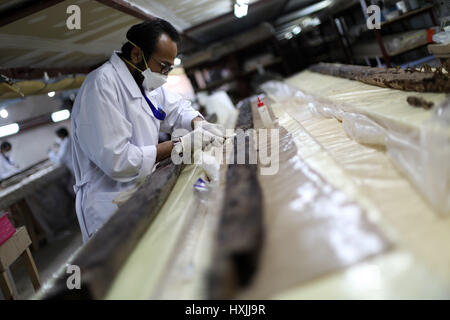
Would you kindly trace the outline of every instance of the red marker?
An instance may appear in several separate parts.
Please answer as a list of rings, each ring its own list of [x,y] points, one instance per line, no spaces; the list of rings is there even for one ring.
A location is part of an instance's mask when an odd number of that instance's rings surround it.
[[[259,97],[257,97],[258,99],[258,107],[262,107],[265,106],[263,102],[261,101]]]

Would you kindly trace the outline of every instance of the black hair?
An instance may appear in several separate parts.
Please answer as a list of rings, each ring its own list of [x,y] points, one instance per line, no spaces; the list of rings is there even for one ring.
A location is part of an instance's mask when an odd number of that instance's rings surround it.
[[[62,128],[57,129],[55,132],[57,136],[62,137],[60,136],[64,137],[67,137],[69,135],[68,130],[64,127],[60,127]]]
[[[3,141],[0,146],[0,150],[12,149],[10,148],[12,148],[11,143],[7,141]]]
[[[143,50],[147,60],[152,55],[155,50],[158,41],[161,35],[165,33],[175,42],[180,42],[180,36],[177,30],[167,21],[160,18],[154,18],[135,25],[134,25],[127,31],[126,38]],[[131,50],[135,47],[129,42],[127,42],[122,46],[121,50],[123,57],[130,59]]]

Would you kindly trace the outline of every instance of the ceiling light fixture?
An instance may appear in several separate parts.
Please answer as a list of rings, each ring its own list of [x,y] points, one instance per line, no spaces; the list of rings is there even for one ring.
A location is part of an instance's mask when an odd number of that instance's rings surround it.
[[[0,109],[0,117],[4,119],[8,117],[9,114],[7,110],[6,109],[2,109],[1,111]]]
[[[13,123],[11,124],[10,124],[3,126],[0,127],[0,137],[3,137],[18,133],[16,132],[19,132],[19,126],[17,123]]]
[[[296,26],[292,29],[292,33],[295,35],[298,35],[301,31],[302,30],[300,26]]]
[[[52,113],[51,116],[52,121],[55,122],[59,122],[68,119],[70,116],[70,111],[66,109],[58,111]]]

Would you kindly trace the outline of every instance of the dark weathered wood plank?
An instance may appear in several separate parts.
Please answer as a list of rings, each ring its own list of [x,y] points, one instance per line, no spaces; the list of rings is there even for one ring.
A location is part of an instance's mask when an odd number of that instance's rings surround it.
[[[38,299],[100,299],[104,297],[117,274],[153,220],[168,197],[182,170],[182,166],[174,165],[169,158],[161,163],[155,171],[144,184],[111,218],[66,264],[77,265],[81,270],[81,290],[68,290],[66,283],[69,274],[66,273],[66,266],[62,266],[49,284],[43,285],[43,289],[33,298]]]
[[[362,66],[326,63],[320,63],[310,67],[311,71],[334,76],[358,81],[376,86],[401,90],[408,91],[446,93],[450,93],[450,80],[449,75],[445,73],[440,69],[432,72],[430,67],[427,67],[422,71],[410,68],[405,69],[395,68],[374,68]]]
[[[250,283],[257,267],[263,242],[263,198],[258,179],[258,170],[256,164],[249,164],[249,153],[253,151],[250,147],[252,136],[246,136],[245,143],[246,157],[246,164],[228,164],[226,187],[222,212],[218,227],[216,246],[208,278],[208,299],[229,299],[234,297],[238,291]],[[236,128],[245,130],[253,127],[253,121],[250,100],[247,100],[241,108]],[[234,159],[237,160],[237,142],[240,138],[234,137]],[[237,134],[245,134],[243,131]]]

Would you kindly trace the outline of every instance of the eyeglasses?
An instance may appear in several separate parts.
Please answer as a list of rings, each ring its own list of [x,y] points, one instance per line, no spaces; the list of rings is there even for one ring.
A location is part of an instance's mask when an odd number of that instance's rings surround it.
[[[153,57],[150,58],[153,59],[160,64],[161,70],[160,72],[165,75],[166,75],[171,71],[173,70],[174,66],[174,65],[163,62],[160,61]]]

